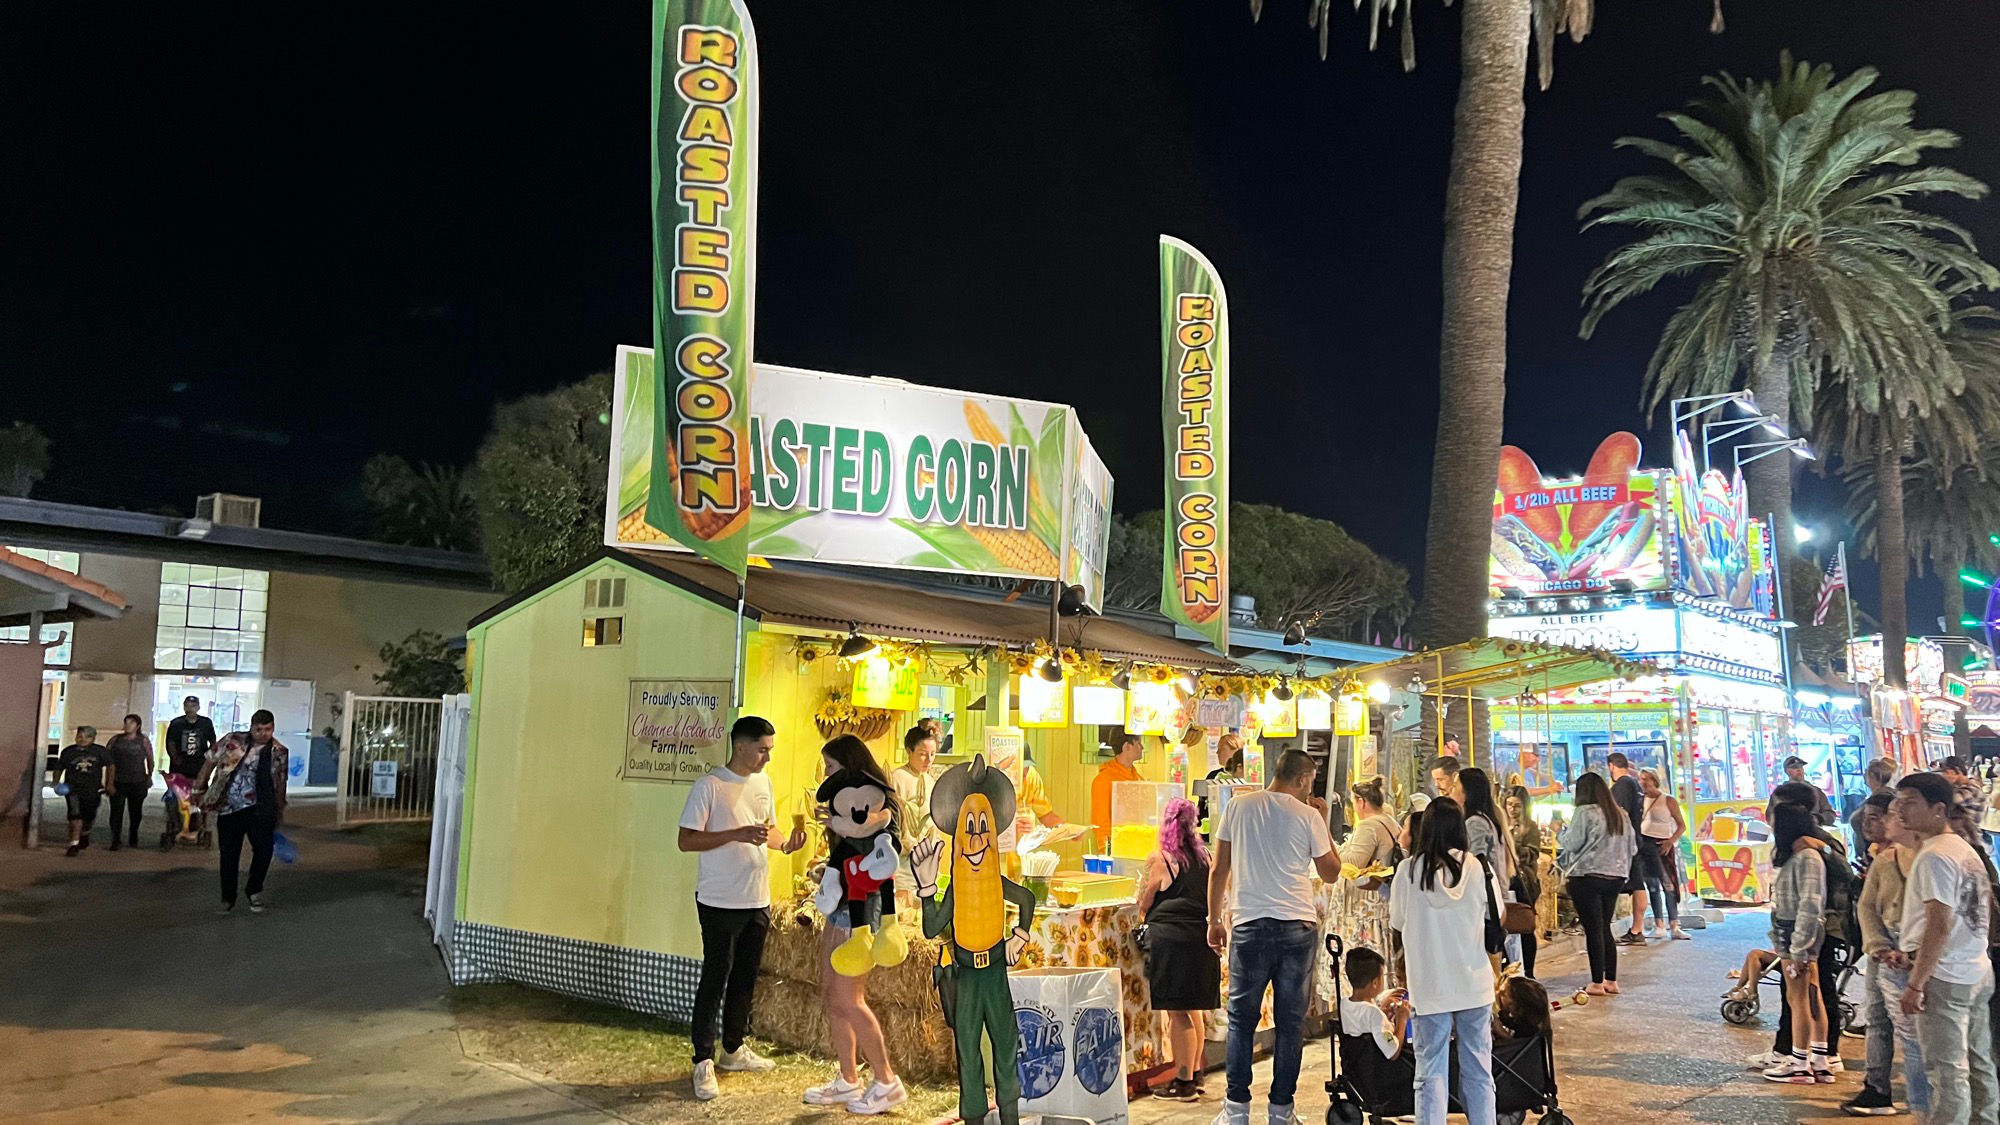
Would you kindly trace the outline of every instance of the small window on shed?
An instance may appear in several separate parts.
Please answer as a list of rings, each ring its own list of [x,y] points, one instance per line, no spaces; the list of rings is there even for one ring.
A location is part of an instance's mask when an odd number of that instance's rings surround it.
[[[624,604],[625,580],[622,576],[586,580],[584,591],[584,607],[586,611],[595,609],[622,608]]]
[[[622,641],[622,616],[586,618],[583,624],[582,643],[583,647],[603,647],[620,645]]]

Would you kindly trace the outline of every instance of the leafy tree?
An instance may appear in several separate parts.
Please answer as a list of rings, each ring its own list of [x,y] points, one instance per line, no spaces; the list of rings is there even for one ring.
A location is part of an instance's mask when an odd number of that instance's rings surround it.
[[[35,426],[26,422],[16,421],[0,430],[0,495],[27,497],[38,482],[45,477],[50,465],[50,440]]]
[[[1586,282],[1582,335],[1589,337],[1609,310],[1672,279],[1693,278],[1696,292],[1669,318],[1647,369],[1643,402],[1653,408],[1671,398],[1750,389],[1762,411],[1794,424],[1813,422],[1813,390],[1822,379],[1849,388],[1863,412],[1873,411],[1884,375],[1953,368],[1937,326],[1948,316],[1948,291],[1961,279],[1989,286],[2000,278],[1978,257],[1961,227],[1909,206],[1929,195],[1981,198],[1986,185],[1945,167],[1922,165],[1930,151],[1957,146],[1954,133],[1913,126],[1914,93],[1902,89],[1867,95],[1879,75],[1867,67],[1836,83],[1833,68],[1794,61],[1785,53],[1776,81],[1738,80],[1726,74],[1702,80],[1708,92],[1682,112],[1663,114],[1681,136],[1675,143],[1629,136],[1617,142],[1669,166],[1655,173],[1625,178],[1581,209],[1585,228],[1630,227],[1638,239],[1613,251]],[[1782,560],[1795,554],[1791,512],[1792,458],[1779,454],[1747,466],[1751,511],[1776,513],[1774,535]]]
[[[1293,621],[1310,621],[1309,631],[1319,636],[1369,638],[1375,628],[1399,632],[1411,609],[1407,571],[1374,552],[1335,523],[1265,505],[1232,503],[1230,507],[1230,592],[1255,597],[1261,627],[1280,630]],[[1148,609],[1158,607],[1162,571],[1163,513],[1155,509],[1128,520],[1115,517],[1107,560],[1106,597],[1109,604]]]
[[[1836,600],[1824,623],[1812,625],[1812,613],[1825,572],[1824,566],[1804,556],[1794,556],[1785,574],[1785,591],[1797,627],[1786,631],[1786,642],[1794,659],[1817,672],[1825,674],[1844,668],[1847,625],[1845,605]]]
[[[1554,39],[1565,32],[1578,41],[1591,30],[1595,0],[1462,0],[1460,78],[1445,208],[1440,396],[1418,638],[1426,644],[1448,644],[1485,637],[1488,581],[1485,552],[1463,550],[1465,544],[1487,542],[1491,532],[1491,492],[1498,477],[1505,393],[1506,323],[1523,141],[1527,63],[1531,41],[1537,49],[1538,79],[1544,89],[1552,79]],[[1369,42],[1373,48],[1383,27],[1401,17],[1400,43],[1405,70],[1414,67],[1413,0],[1368,0]],[[1332,0],[1308,0],[1309,22],[1319,30],[1321,59],[1326,57]],[[1264,0],[1251,0],[1252,18],[1261,16]]]
[[[1944,587],[1946,628],[1958,630],[1963,601],[1957,575],[1971,564],[1989,568],[2000,555],[1987,536],[2000,531],[2000,483],[1993,479],[1994,467],[2000,464],[2000,330],[1977,326],[1990,320],[1986,310],[1973,308],[1954,316],[1946,340],[1963,381],[1961,391],[1925,415],[1905,420],[1894,412],[1850,418],[1853,412],[1844,402],[1834,404],[1840,417],[1830,425],[1860,443],[1877,443],[1846,467],[1842,475],[1849,488],[1847,518],[1860,534],[1860,546],[1883,565],[1883,618],[1907,621],[1905,579],[1912,563],[1921,571],[1927,557]],[[1893,566],[1880,549],[1884,539],[1905,544]],[[1891,442],[1898,470],[1891,488],[1881,484],[1891,462]],[[1893,570],[1905,575],[1892,582]]]
[[[502,405],[476,459],[476,469],[481,485],[477,504],[481,534],[497,585],[508,593],[519,590],[538,578],[573,565],[594,551],[601,544],[608,463],[611,374],[599,373],[576,384]]]
[[[477,551],[480,545],[479,520],[472,474],[461,469],[425,464],[414,466],[401,456],[380,453],[365,464],[362,471],[362,490],[370,513],[371,533],[382,541],[456,551]]]
[[[1850,380],[1840,385],[1839,393],[1820,396],[1818,430],[1849,465],[1872,463],[1873,535],[1863,544],[1871,545],[1880,569],[1882,631],[1887,639],[1908,635],[1907,586],[1912,549],[1907,512],[1909,464],[1928,462],[1940,481],[1950,481],[1965,469],[1982,485],[1988,469],[1980,459],[1991,434],[2000,429],[2000,351],[1993,333],[1973,326],[1991,313],[1983,308],[1968,308],[1947,319],[1941,333],[1946,361],[1936,368],[1918,369],[1890,366],[1871,371],[1867,380]],[[1884,644],[1884,679],[1892,688],[1906,686],[1902,645]],[[1851,502],[1865,513],[1869,496],[1857,493]]]
[[[449,650],[444,637],[428,630],[417,630],[401,641],[383,645],[378,654],[384,666],[383,671],[374,675],[375,682],[387,695],[414,698],[433,698],[456,694],[465,691],[465,677],[461,654]]]

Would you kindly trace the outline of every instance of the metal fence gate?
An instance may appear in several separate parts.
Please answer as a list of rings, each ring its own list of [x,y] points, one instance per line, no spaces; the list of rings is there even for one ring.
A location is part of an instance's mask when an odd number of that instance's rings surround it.
[[[337,824],[342,827],[359,823],[424,820],[432,817],[445,701],[441,699],[358,696],[350,692],[345,695],[339,762]]]

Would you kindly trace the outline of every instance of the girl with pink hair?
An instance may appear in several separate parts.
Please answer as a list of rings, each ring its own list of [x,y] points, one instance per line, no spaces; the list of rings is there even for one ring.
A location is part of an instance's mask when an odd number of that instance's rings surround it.
[[[1145,947],[1151,1008],[1168,1015],[1170,1052],[1175,1068],[1174,1078],[1155,1095],[1167,1100],[1194,1101],[1199,1095],[1204,1056],[1204,1012],[1220,1007],[1220,961],[1206,941],[1210,856],[1198,830],[1198,808],[1193,802],[1176,796],[1163,809],[1158,850],[1150,857],[1148,870],[1139,889],[1138,906],[1146,919]]]

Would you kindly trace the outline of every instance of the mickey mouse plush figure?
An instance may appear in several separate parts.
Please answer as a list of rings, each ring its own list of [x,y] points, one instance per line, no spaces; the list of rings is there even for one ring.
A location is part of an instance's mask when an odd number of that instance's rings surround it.
[[[845,976],[863,976],[873,965],[897,965],[907,954],[907,943],[894,920],[894,878],[900,851],[894,823],[894,797],[884,782],[861,770],[842,769],[824,781],[815,798],[828,809],[829,856],[815,904],[831,925],[845,925],[851,936],[830,954],[833,970]],[[885,918],[884,901],[890,904]]]

